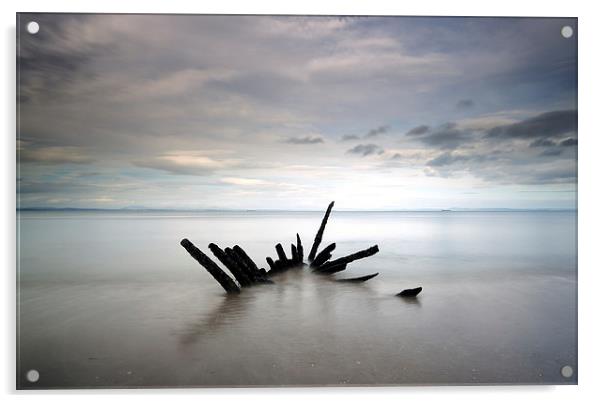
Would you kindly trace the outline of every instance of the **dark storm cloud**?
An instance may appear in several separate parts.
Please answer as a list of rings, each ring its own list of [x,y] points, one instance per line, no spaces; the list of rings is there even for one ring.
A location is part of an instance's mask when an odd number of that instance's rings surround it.
[[[530,143],[529,146],[530,148],[543,147],[553,147],[557,146],[557,143],[551,140],[549,140],[544,138],[540,138]]]
[[[315,144],[324,143],[324,139],[318,136],[306,136],[304,137],[293,137],[285,140],[286,143],[300,145]]]
[[[569,138],[560,142],[560,145],[564,147],[578,146],[578,142],[576,138]]]
[[[367,156],[375,154],[382,154],[384,151],[381,147],[375,144],[360,144],[347,151],[348,154],[355,154],[363,156]]]
[[[565,168],[547,170],[543,172],[537,172],[529,177],[527,183],[536,184],[563,183],[575,183],[577,176],[576,166],[577,165]]]
[[[424,144],[435,148],[446,149],[455,149],[471,141],[472,139],[472,132],[464,129],[459,129],[455,123],[448,123],[428,133],[418,136],[417,139]]]
[[[415,127],[408,131],[406,134],[411,136],[420,135],[427,133],[430,129],[430,127],[426,125],[422,125]]]
[[[461,99],[456,103],[456,107],[459,109],[468,109],[473,107],[474,105],[474,101],[470,99]]]
[[[561,110],[548,112],[524,120],[513,124],[498,126],[488,130],[487,137],[524,139],[537,138],[551,138],[558,137],[577,130],[577,110]]]
[[[346,141],[359,140],[360,138],[359,136],[355,135],[343,135],[342,140],[342,141]]]
[[[385,125],[386,126],[380,126],[376,128],[369,130],[364,137],[367,138],[375,137],[381,134],[384,134],[389,131],[390,127]]]

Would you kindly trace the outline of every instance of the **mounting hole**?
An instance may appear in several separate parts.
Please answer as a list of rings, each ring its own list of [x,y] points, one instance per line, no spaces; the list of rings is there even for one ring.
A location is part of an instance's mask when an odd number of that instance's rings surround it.
[[[40,375],[38,371],[34,369],[31,369],[33,370],[29,370],[26,374],[26,377],[29,382],[34,383],[38,381],[40,377]]]
[[[565,38],[571,38],[573,35],[573,28],[570,26],[563,26],[561,30],[561,35]]]
[[[573,369],[571,366],[567,365],[561,368],[561,374],[564,378],[568,378],[572,377],[573,373]]]
[[[40,27],[38,23],[34,21],[31,21],[27,24],[26,28],[28,32],[29,33],[33,35],[37,34],[39,31]]]

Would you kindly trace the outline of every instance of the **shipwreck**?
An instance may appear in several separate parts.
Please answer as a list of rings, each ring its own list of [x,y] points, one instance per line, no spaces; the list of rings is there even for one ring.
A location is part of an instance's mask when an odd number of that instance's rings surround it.
[[[372,256],[379,252],[378,245],[374,245],[366,249],[344,256],[333,259],[333,253],[336,248],[336,243],[332,243],[319,250],[328,220],[334,205],[334,201],[329,204],[316,234],[306,262],[303,247],[300,236],[296,233],[296,243],[290,243],[290,256],[287,255],[281,242],[275,245],[276,257],[266,257],[267,269],[259,267],[250,257],[243,248],[237,245],[223,249],[214,243],[210,243],[208,247],[217,260],[231,273],[232,277],[224,270],[210,257],[204,253],[185,237],[180,243],[193,258],[211,274],[227,293],[232,294],[240,293],[242,288],[257,285],[274,283],[271,276],[292,269],[301,269],[308,268],[315,274],[328,276],[346,270],[348,265],[354,261]],[[334,281],[355,283],[368,281],[380,274],[378,272],[359,277],[337,279]],[[410,296],[414,297],[418,293],[411,292],[407,294],[405,289],[398,295],[403,297]]]

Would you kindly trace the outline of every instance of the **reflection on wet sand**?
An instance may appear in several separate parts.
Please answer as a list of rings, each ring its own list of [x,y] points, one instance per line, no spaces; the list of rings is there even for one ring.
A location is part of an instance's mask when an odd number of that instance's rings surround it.
[[[466,383],[575,383],[577,379],[575,213],[382,213],[332,212],[338,216],[329,226],[323,243],[336,239],[341,256],[356,251],[377,238],[381,252],[335,275],[333,279],[313,274],[310,270],[292,270],[273,277],[275,284],[249,287],[238,296],[229,296],[175,241],[187,233],[200,245],[238,239],[256,262],[273,252],[273,239],[286,239],[293,227],[302,235],[313,234],[322,213],[219,213],[169,217],[145,215],[115,219],[105,214],[39,214],[21,221],[22,234],[32,241],[22,245],[21,256],[19,359],[20,386],[28,388],[63,387],[338,385],[372,385]],[[378,277],[366,283],[335,282],[336,278],[359,277],[379,272]],[[425,289],[413,300],[395,296],[402,290],[420,285]],[[35,384],[28,383],[24,374],[34,367],[41,375]],[[86,252],[73,259],[73,249],[66,250],[56,245],[77,245]],[[571,378],[563,378],[560,369],[567,364],[576,370]],[[152,234],[140,242],[140,233]]]
[[[306,267],[277,274],[272,277],[274,284],[258,285],[245,289],[245,293],[237,294],[224,294],[218,304],[207,313],[201,314],[197,320],[187,325],[181,335],[180,341],[182,345],[194,344],[204,337],[218,336],[221,331],[227,332],[229,326],[236,322],[244,322],[247,317],[266,315],[271,315],[269,310],[275,307],[283,307],[290,304],[290,312],[293,316],[297,308],[306,304],[318,305],[323,313],[333,310],[332,303],[338,299],[337,294],[347,294],[352,293],[358,298],[364,298],[365,306],[375,310],[379,299],[374,291],[363,283],[343,283],[336,281],[334,277],[316,275]],[[421,306],[418,298],[404,299],[405,303]]]

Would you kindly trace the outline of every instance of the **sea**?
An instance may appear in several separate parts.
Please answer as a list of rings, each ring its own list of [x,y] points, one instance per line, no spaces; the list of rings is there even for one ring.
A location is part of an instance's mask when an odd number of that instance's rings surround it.
[[[346,270],[331,276],[316,275],[309,267],[293,269],[273,277],[274,283],[246,288],[238,295],[229,295],[179,244],[185,237],[211,257],[207,245],[212,242],[223,248],[239,244],[259,266],[267,269],[266,256],[276,257],[275,244],[282,243],[290,257],[290,245],[299,233],[307,256],[324,213],[280,211],[18,211],[17,358],[18,388],[124,388],[147,387],[339,386],[526,384],[575,384],[577,380],[577,213],[573,211],[467,211],[377,212],[332,211],[320,248],[335,242],[334,259],[378,244],[378,254],[349,264]],[[365,283],[347,283],[334,280],[373,274],[379,275]],[[422,286],[423,290],[416,298],[398,298],[399,291]],[[32,383],[31,371],[37,371],[38,379]]]

